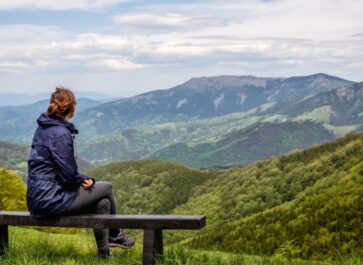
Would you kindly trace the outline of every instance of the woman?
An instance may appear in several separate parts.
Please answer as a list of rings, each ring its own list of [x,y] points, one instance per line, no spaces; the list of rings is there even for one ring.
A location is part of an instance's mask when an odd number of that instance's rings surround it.
[[[28,159],[27,204],[29,210],[31,214],[38,218],[43,218],[51,216],[87,214],[85,213],[106,214],[116,214],[116,205],[112,185],[111,183],[104,181],[96,181],[92,178],[79,173],[77,168],[76,157],[75,135],[79,132],[69,120],[73,117],[76,105],[76,101],[73,93],[68,89],[61,87],[57,87],[55,92],[51,96],[50,103],[47,112],[42,113],[37,120],[39,126],[35,131]],[[103,257],[107,257],[112,255],[109,248],[111,246],[116,246],[124,248],[128,248],[134,245],[134,240],[124,235],[121,229],[93,229],[98,249],[98,256]]]

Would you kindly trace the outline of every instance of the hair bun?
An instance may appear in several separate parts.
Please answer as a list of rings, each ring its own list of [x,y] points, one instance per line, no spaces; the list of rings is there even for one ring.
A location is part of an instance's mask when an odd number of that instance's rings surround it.
[[[62,87],[57,87],[55,91],[52,93],[50,101],[47,112],[48,112],[48,115],[55,115],[62,116],[63,118],[71,113],[70,117],[72,117],[75,110],[76,102],[75,97],[72,91],[69,89]]]

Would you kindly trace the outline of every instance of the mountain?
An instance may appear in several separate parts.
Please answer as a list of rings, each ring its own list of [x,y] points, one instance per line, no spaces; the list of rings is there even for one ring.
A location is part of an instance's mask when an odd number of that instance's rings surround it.
[[[237,112],[243,112],[269,102],[295,100],[339,87],[354,84],[352,82],[324,74],[316,74],[308,76],[285,78],[260,78],[252,76],[222,76],[194,78],[178,86],[169,89],[154,91],[128,98],[102,104],[81,113],[74,119],[87,135],[108,133],[118,130],[136,126],[142,126],[173,121],[183,121],[193,119],[210,118]]]
[[[117,160],[125,160],[145,158],[150,159],[165,159],[182,163],[191,166],[205,167],[212,166],[224,166],[232,164],[243,164],[292,150],[296,148],[305,148],[315,144],[322,143],[335,137],[343,136],[352,131],[361,131],[363,126],[362,105],[362,82],[349,87],[342,87],[325,92],[299,100],[290,102],[273,102],[262,105],[250,110],[207,119],[194,119],[187,122],[171,122],[137,128],[131,128],[95,137],[79,148],[83,157],[94,163],[105,163]],[[289,141],[289,130],[295,128],[295,133],[300,123],[301,131],[307,131],[308,127],[312,128],[311,133],[304,133],[306,142],[308,137],[312,137],[309,144],[296,146],[293,142]],[[275,133],[275,140],[266,145],[263,140],[269,134],[266,126],[260,126],[259,123],[276,123],[275,129],[282,126],[286,129],[280,134]],[[249,126],[258,127],[258,136],[262,137],[260,143],[253,133],[248,134],[244,129]],[[246,152],[246,145],[258,142],[255,152]],[[237,136],[241,136],[239,142],[244,142],[243,148],[239,149],[233,145],[238,140]],[[303,126],[304,122],[310,121],[309,126]],[[282,150],[279,142],[285,142]],[[296,124],[290,127],[283,124]],[[244,132],[249,137],[242,137]],[[268,150],[278,150],[272,153]],[[235,139],[230,137],[231,132]]]
[[[331,140],[338,136],[342,136],[352,131],[357,131],[362,130],[363,122],[363,83],[358,83],[351,86],[345,86],[317,94],[301,100],[289,102],[278,102],[268,107],[252,113],[255,116],[241,115],[243,119],[250,118],[254,118],[255,122],[250,128],[258,127],[258,122],[268,121],[274,123],[273,127],[284,126],[284,133],[274,134],[273,130],[267,129],[263,132],[263,127],[259,126],[262,131],[258,130],[250,134],[245,130],[236,128],[236,132],[232,136],[227,134],[217,141],[207,139],[203,142],[197,143],[190,141],[179,142],[175,144],[172,143],[146,156],[146,158],[153,159],[161,159],[170,160],[196,167],[221,166],[226,166],[230,164],[239,164],[241,165],[274,155],[286,153],[296,148],[303,149],[316,144]],[[285,126],[283,124],[300,124],[302,134],[296,138],[296,129],[294,133],[293,127]],[[288,140],[291,139],[305,141],[305,144],[296,145]],[[255,143],[252,151],[247,145]],[[264,139],[268,139],[268,134],[271,140],[268,145]],[[309,124],[312,129],[307,129],[309,126],[301,126]],[[316,124],[310,123],[305,123],[310,120]],[[281,146],[280,142],[284,142],[284,147]],[[271,153],[270,150],[276,150]],[[244,142],[243,146],[240,142]]]
[[[342,136],[351,131],[357,130],[361,124],[330,124],[331,106],[316,104],[316,108],[309,107],[308,101],[340,89],[350,90],[358,86],[352,82],[324,74],[317,74],[308,76],[285,78],[261,78],[250,76],[225,76],[194,78],[176,87],[165,90],[154,91],[133,97],[100,104],[92,102],[81,107],[81,102],[74,119],[70,120],[79,128],[78,143],[80,156],[97,165],[119,160],[132,160],[146,158],[164,158],[166,153],[168,159],[201,167],[216,166],[215,161],[223,162],[220,166],[250,162],[266,157],[270,154],[281,154],[281,152],[266,152],[266,146],[260,145],[260,154],[254,153],[255,159],[247,157],[243,150],[240,152],[230,144],[237,140],[228,134],[259,123],[282,123],[290,121],[297,122],[311,120],[322,125],[336,136]],[[0,108],[0,117],[4,122],[0,126],[0,139],[13,142],[29,144],[33,132],[36,126],[35,121],[40,112],[45,108],[39,104],[19,108],[23,110],[20,114],[18,108]],[[332,139],[320,125],[310,125],[315,133],[320,132],[320,140],[312,133],[307,135],[314,137],[305,147]],[[232,161],[217,159],[219,151],[227,153],[229,149],[233,149],[229,157],[233,157]],[[290,151],[297,147],[290,141],[282,150]],[[275,141],[267,149],[276,150],[280,148],[279,141]],[[288,141],[288,129],[281,136],[281,141]],[[204,161],[199,151],[207,151]],[[340,107],[343,116],[347,107]],[[251,143],[257,140],[250,133]],[[260,135],[266,135],[262,126]],[[331,97],[332,102],[339,99]],[[243,142],[248,146],[248,139]],[[295,105],[302,106],[294,109]],[[188,159],[193,161],[189,164]],[[236,133],[235,138],[240,134]],[[28,113],[33,113],[31,117]]]
[[[181,242],[191,247],[235,252],[247,254],[269,255],[288,251],[289,256],[294,257],[319,259],[349,254],[353,250],[363,250],[363,243],[361,239],[363,234],[362,220],[363,216],[362,206],[363,182],[363,133],[354,133],[340,139],[302,151],[296,151],[291,154],[267,159],[244,167],[225,170],[195,170],[173,163],[161,161],[133,161],[113,163],[85,172],[96,179],[110,181],[114,184],[118,212],[123,213],[152,214],[203,214],[207,216],[208,226],[200,231],[165,233],[165,239],[170,242]]]
[[[79,148],[80,154],[86,159],[94,164],[104,164],[119,160],[133,160],[142,158],[154,152],[171,144],[180,143],[189,143],[196,144],[208,141],[217,141],[223,139],[224,135],[238,129],[244,128],[259,121],[263,121],[264,117],[261,112],[273,106],[275,103],[269,103],[246,112],[238,113],[207,119],[194,119],[189,121],[164,123],[151,126],[146,126],[142,128],[130,128],[101,135],[90,137],[85,137],[82,139],[83,132],[80,133],[81,141]]]
[[[243,129],[234,131],[228,134],[222,139],[216,142],[207,142],[194,145],[189,145],[185,143],[181,143],[170,145],[157,151],[146,157],[146,159],[171,160],[189,166],[198,168],[203,167],[228,166],[235,165],[243,165],[272,156],[284,154],[296,149],[302,150],[311,146],[335,139],[335,135],[329,131],[320,124],[309,121],[300,122],[289,121],[281,123],[257,123]]]
[[[24,180],[27,173],[27,164],[26,160],[28,153],[28,147],[22,145],[18,145],[6,142],[0,141],[0,167],[7,168],[13,170],[18,174],[22,176],[23,176]]]
[[[141,128],[132,128],[94,137],[82,143],[80,149],[82,156],[96,163],[105,163],[117,160],[124,160],[145,158],[150,159],[165,159],[182,163],[191,166],[205,167],[218,163],[222,166],[233,163],[238,164],[243,164],[265,158],[269,155],[281,154],[286,151],[290,151],[296,148],[304,148],[333,139],[333,133],[336,137],[343,136],[352,131],[361,130],[363,122],[362,97],[362,82],[349,87],[342,87],[325,92],[300,100],[289,102],[275,102],[262,105],[245,112],[234,113],[218,117],[206,119],[196,119],[185,122],[164,123]],[[235,138],[239,134],[247,145],[248,139],[242,137],[243,133],[238,134],[238,130],[251,126],[259,127],[258,123],[276,123],[280,126],[287,121],[295,122],[314,121],[308,124],[312,132],[306,134],[311,138],[309,144],[296,146],[289,140],[289,130],[295,127],[285,126],[286,130],[280,134],[275,134],[275,140],[269,142],[268,146],[261,143],[255,152],[244,153],[246,149],[238,150],[231,145],[232,141],[228,135],[236,130]],[[267,129],[260,126],[258,137],[268,136]],[[279,149],[281,141],[285,142],[285,147],[278,152],[272,153],[268,149]],[[247,134],[251,139],[250,143],[258,141],[253,134]],[[220,157],[229,157],[232,159],[220,159]],[[305,134],[299,134],[302,138]],[[306,138],[301,140],[306,142]]]
[[[284,113],[290,117],[296,117],[309,116],[313,119],[322,121],[326,120],[330,124],[334,126],[350,126],[355,125],[360,126],[363,122],[363,81],[362,83],[358,83],[351,86],[345,86],[315,95],[291,105],[280,112]]]
[[[0,139],[13,142],[20,143],[25,143],[29,144],[36,128],[37,127],[36,120],[42,112],[45,112],[49,104],[49,100],[42,100],[31,104],[19,106],[12,106],[0,107],[0,120],[2,121],[0,124]],[[77,108],[76,113],[83,111],[99,104],[101,102],[86,98],[79,98],[77,101]]]
[[[30,94],[4,93],[0,93],[0,107],[3,106],[17,106],[33,104],[33,103],[44,100],[49,100],[51,92],[48,93]],[[92,91],[75,91],[77,99],[78,98],[85,98],[92,99],[92,100],[104,102],[113,100],[117,99],[116,97],[112,97],[112,96]]]
[[[49,98],[49,95],[44,94],[28,95],[24,94],[8,93],[0,93],[0,106],[18,106],[22,105],[31,104],[35,102]]]

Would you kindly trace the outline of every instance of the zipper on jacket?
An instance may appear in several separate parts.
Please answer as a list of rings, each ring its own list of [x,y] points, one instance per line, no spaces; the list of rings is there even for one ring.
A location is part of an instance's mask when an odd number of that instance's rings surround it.
[[[77,160],[77,147],[75,135],[76,134],[72,133],[73,143],[74,152],[74,156]]]

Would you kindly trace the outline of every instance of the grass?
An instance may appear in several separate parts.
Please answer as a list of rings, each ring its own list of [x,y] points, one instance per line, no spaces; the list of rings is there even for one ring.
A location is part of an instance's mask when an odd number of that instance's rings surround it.
[[[299,121],[306,120],[310,120],[325,123],[329,123],[330,121],[331,116],[333,115],[333,110],[332,112],[331,106],[323,106],[318,108],[317,108],[309,112],[306,112],[294,118],[293,120]]]
[[[337,136],[335,137],[341,137],[349,133],[358,129],[359,125],[354,125],[340,126],[336,126],[332,125],[325,123],[327,124],[323,124],[324,127],[332,132]]]
[[[141,264],[142,247],[140,240],[133,249],[129,250],[113,249],[114,258],[105,260],[96,257],[96,245],[92,234],[88,235],[51,234],[24,228],[16,227],[9,227],[10,246],[6,255],[0,259],[0,265],[46,265],[50,264],[65,265],[85,264],[89,265],[104,264],[132,265]],[[272,257],[250,256],[239,254],[232,254],[214,251],[202,251],[189,249],[175,245],[166,247],[164,258],[157,260],[157,265],[354,265],[363,264],[363,258],[356,255],[332,261],[317,261],[289,260],[282,257]]]

